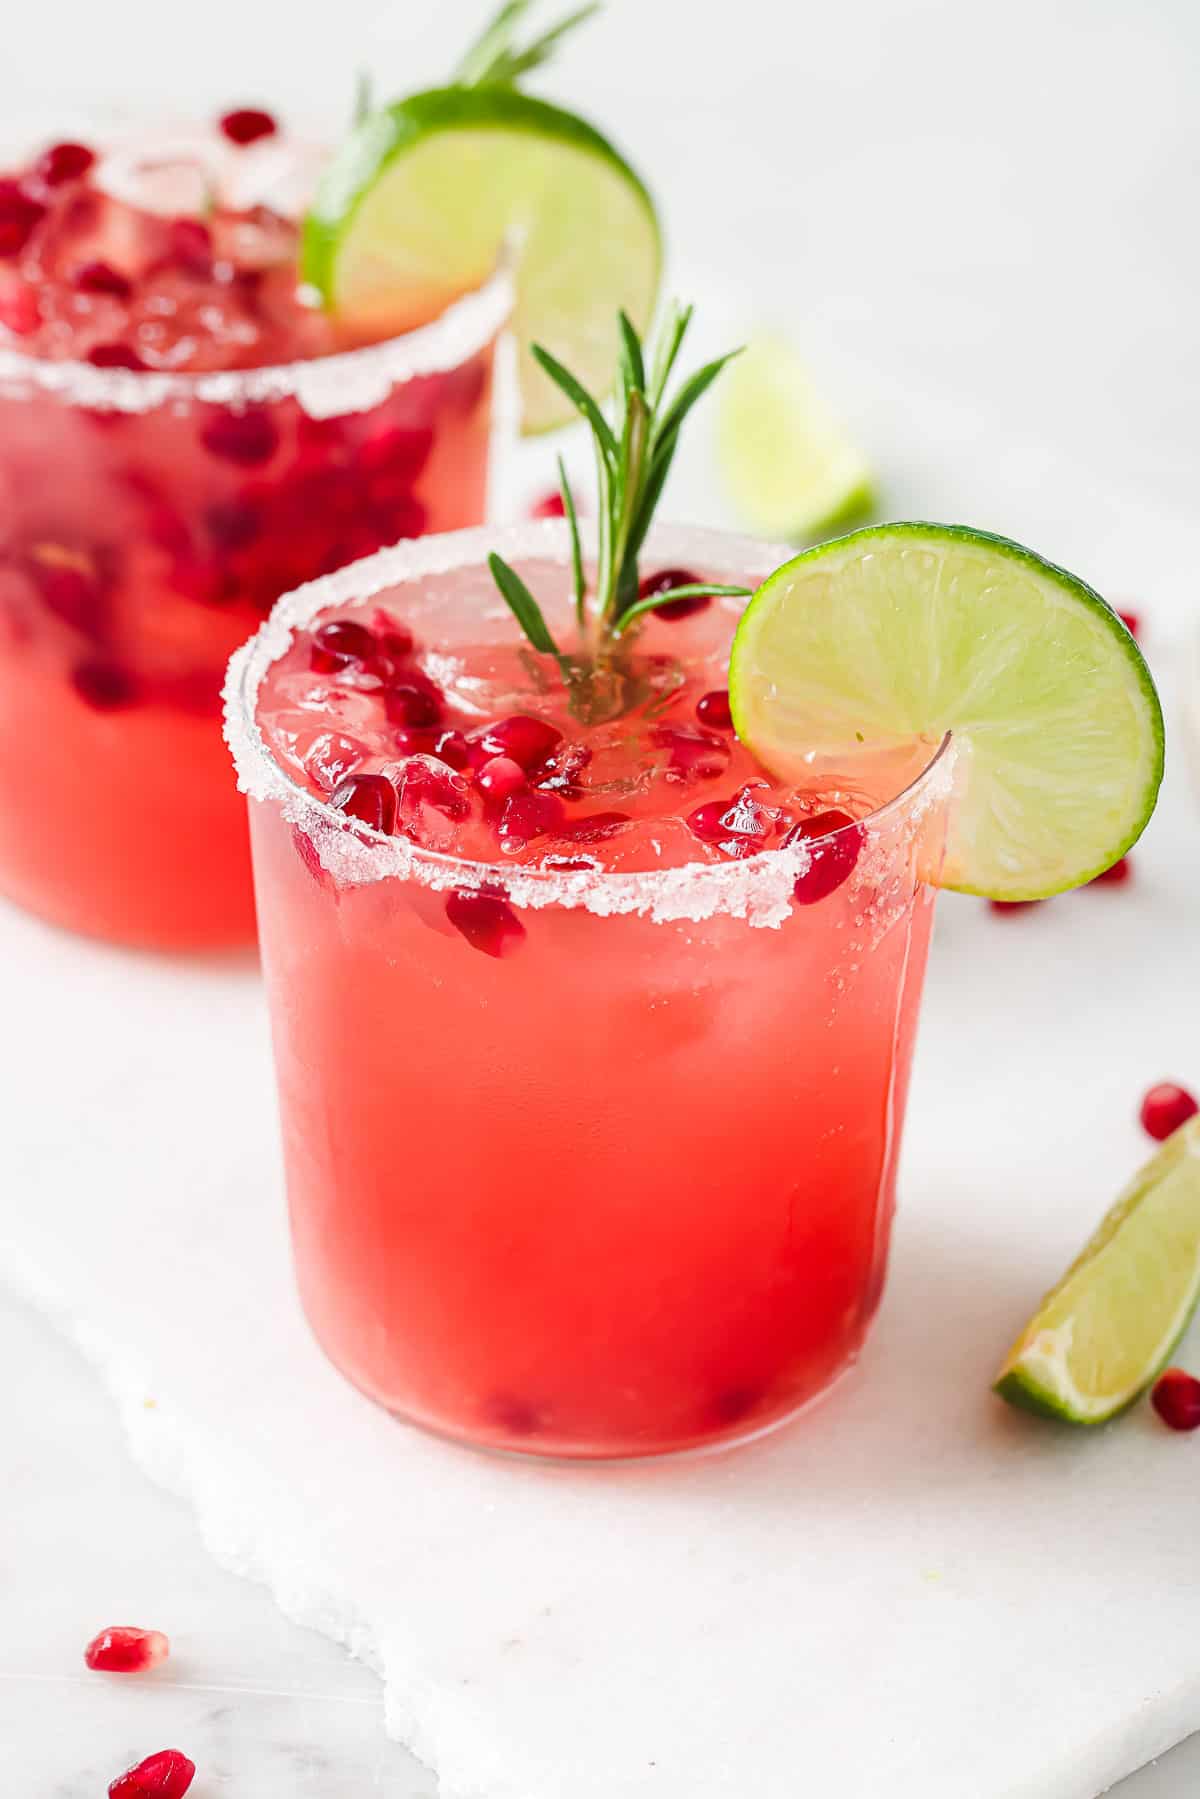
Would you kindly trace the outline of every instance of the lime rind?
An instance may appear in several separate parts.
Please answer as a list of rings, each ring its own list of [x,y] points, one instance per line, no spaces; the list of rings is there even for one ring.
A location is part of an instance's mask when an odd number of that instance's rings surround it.
[[[1022,1409],[1078,1425],[1105,1423],[1136,1402],[1167,1364],[1194,1314],[1200,1294],[1200,1117],[1175,1132],[1129,1184],[1060,1281],[1049,1292],[1007,1356],[993,1387],[1002,1398]]]
[[[568,404],[529,355],[531,342],[541,342],[596,392],[610,391],[617,367],[619,308],[644,330],[654,309],[662,258],[659,224],[646,186],[616,149],[585,120],[532,96],[509,89],[452,87],[425,91],[369,116],[348,137],[325,172],[303,230],[302,274],[328,305],[353,323],[399,329],[421,322],[487,279],[507,247],[515,257],[516,296],[513,329],[518,345],[523,427],[528,433],[551,429],[574,416]]]
[[[1163,771],[1163,720],[1154,684],[1136,643],[1113,609],[1086,583],[1012,540],[967,527],[914,522],[871,526],[803,552],[763,582],[740,621],[731,656],[730,701],[737,733],[776,773],[801,775],[811,752],[953,733],[966,764],[940,885],[1007,901],[1044,898],[1086,882],[1122,856],[1139,837],[1153,810]]]

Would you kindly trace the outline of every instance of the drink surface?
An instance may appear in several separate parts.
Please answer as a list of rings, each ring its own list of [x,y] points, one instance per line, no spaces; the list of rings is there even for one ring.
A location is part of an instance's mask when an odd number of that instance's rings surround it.
[[[0,339],[38,359],[91,361],[95,366],[195,373],[269,366],[328,355],[364,340],[346,337],[331,314],[310,303],[297,275],[299,228],[294,215],[251,197],[259,185],[267,191],[303,178],[304,156],[274,134],[239,150],[218,135],[152,142],[105,154],[85,145],[59,144],[0,177]]]
[[[907,745],[855,780],[823,768],[802,788],[773,781],[718,720],[734,612],[722,601],[644,627],[619,716],[586,720],[571,711],[553,665],[526,658],[484,567],[432,575],[321,614],[265,672],[255,712],[270,754],[307,795],[339,795],[344,823],[310,822],[277,787],[251,806],[260,927],[276,1054],[295,1259],[304,1308],[329,1357],[361,1388],[391,1410],[446,1434],[511,1452],[598,1457],[658,1453],[746,1437],[786,1417],[825,1388],[856,1356],[882,1291],[902,1119],[934,896],[919,875],[940,819],[903,800],[866,820],[871,805],[903,788],[928,747]],[[812,838],[775,928],[756,928],[731,902],[655,917],[655,892],[697,868],[725,883],[781,859],[788,834],[834,811],[845,821],[832,837]],[[558,632],[566,608],[562,562],[514,559]],[[481,870],[398,855],[397,838],[486,862]],[[632,881],[635,905],[606,912],[606,873]],[[330,830],[361,845],[348,866],[319,847]],[[556,892],[582,880],[587,902],[527,897],[546,878]]]
[[[226,661],[285,590],[403,537],[478,522],[486,504],[493,327],[482,328],[449,365],[410,374],[393,360],[370,369],[370,404],[335,389],[346,410],[316,417],[287,380],[265,393],[251,388],[262,363],[318,368],[337,379],[337,327],[305,303],[296,281],[294,220],[233,193],[205,204],[211,143],[182,155],[172,140],[119,165],[120,195],[100,186],[111,165],[86,146],[56,145],[0,184],[0,891],[56,923],[110,939],[170,949],[252,941],[253,911],[245,815],[219,734],[220,688]],[[245,159],[290,153],[274,141],[219,153],[219,167],[245,170]],[[391,358],[389,343],[362,354]]]
[[[735,738],[724,676],[736,611],[727,600],[680,600],[642,626],[637,645],[589,682],[567,685],[552,657],[536,655],[518,636],[484,569],[427,582],[401,604],[373,602],[330,610],[306,628],[267,673],[257,713],[273,753],[296,782],[363,822],[441,854],[502,866],[641,872],[738,860],[820,833],[843,831],[908,785],[931,758],[930,745],[912,742],[836,764],[815,762],[803,783],[777,781]],[[547,564],[526,571],[547,613],[561,622],[570,615],[562,568]],[[659,569],[647,574],[644,585],[677,584],[697,571]]]

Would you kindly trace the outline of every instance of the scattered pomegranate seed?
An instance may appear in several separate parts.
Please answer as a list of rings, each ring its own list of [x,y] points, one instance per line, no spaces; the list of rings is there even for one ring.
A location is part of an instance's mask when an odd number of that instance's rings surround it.
[[[169,1656],[168,1638],[161,1632],[130,1627],[109,1627],[97,1635],[86,1647],[85,1663],[92,1670],[119,1673],[144,1672],[162,1663]]]
[[[715,846],[732,859],[740,859],[756,853],[763,848],[771,828],[771,821],[749,793],[744,791],[728,801],[713,801],[701,806],[687,816],[686,823],[700,840]]]
[[[1173,1367],[1162,1374],[1153,1387],[1151,1398],[1155,1410],[1166,1425],[1172,1430],[1186,1432],[1200,1428],[1200,1380],[1183,1369]]]
[[[330,805],[377,831],[389,835],[393,832],[396,818],[396,792],[390,781],[384,776],[377,774],[356,774],[349,777],[336,788],[330,797]]]
[[[1200,1110],[1196,1100],[1186,1089],[1174,1083],[1165,1082],[1157,1084],[1147,1091],[1141,1103],[1140,1121],[1147,1134],[1156,1141],[1164,1141]]]
[[[630,815],[617,811],[590,814],[567,821],[558,827],[556,835],[578,844],[592,844],[611,837],[625,824],[631,822]]]
[[[1132,865],[1127,857],[1123,857],[1115,863],[1095,877],[1090,884],[1112,884],[1117,885],[1126,883],[1132,876]]]
[[[91,348],[87,354],[87,361],[98,368],[121,369],[133,371],[145,371],[147,366],[137,351],[127,345],[119,343],[102,343]]]
[[[108,295],[120,299],[127,299],[132,291],[132,284],[123,274],[104,261],[95,260],[84,263],[76,269],[73,279],[77,290],[84,293]]]
[[[220,131],[231,141],[241,147],[276,133],[278,129],[276,121],[272,115],[264,110],[251,108],[238,108],[225,113],[219,120]]]
[[[498,802],[506,800],[527,787],[527,780],[525,771],[520,764],[508,757],[498,755],[492,757],[479,768],[476,778],[479,788],[489,799]]]
[[[565,816],[564,802],[556,795],[546,792],[525,790],[514,794],[505,801],[497,828],[497,835],[502,843],[518,848],[541,836],[560,832]]]
[[[529,517],[536,519],[542,518],[549,519],[563,518],[566,514],[564,502],[561,494],[557,489],[546,493],[533,503],[529,509]]]
[[[396,729],[394,736],[395,745],[405,756],[420,755],[436,755],[439,733],[436,727],[401,726]]]
[[[47,186],[54,187],[82,177],[95,164],[95,153],[84,145],[74,142],[60,142],[47,149],[36,163],[34,170],[36,177]]]
[[[1135,639],[1140,635],[1141,615],[1137,612],[1118,610],[1118,616]]]
[[[195,1774],[195,1764],[177,1749],[167,1749],[152,1754],[114,1779],[108,1787],[109,1799],[182,1799],[190,1787]]]
[[[95,660],[78,664],[71,672],[71,681],[79,697],[91,708],[98,711],[114,711],[124,709],[136,703],[137,693],[133,677],[119,665]]]
[[[727,731],[733,729],[729,697],[727,690],[713,690],[701,696],[696,705],[696,716],[701,723],[713,729]]]
[[[864,831],[851,816],[838,809],[832,809],[798,821],[788,832],[783,841],[784,848],[801,841],[812,844],[812,858],[809,868],[796,879],[792,896],[798,904],[814,904],[826,898],[848,879],[858,861],[864,842]]]
[[[471,946],[497,959],[513,953],[520,945],[526,935],[525,927],[502,894],[493,889],[456,889],[448,895],[445,908],[447,918]]]
[[[244,467],[259,466],[269,461],[278,447],[279,437],[278,429],[270,413],[263,409],[250,408],[240,412],[218,411],[205,426],[201,434],[201,441],[210,454]]]
[[[471,741],[490,757],[502,757],[510,759],[527,771],[544,762],[557,748],[562,741],[562,732],[545,721],[530,716],[518,714],[503,718],[474,734]]]
[[[660,571],[643,579],[639,585],[639,599],[645,599],[667,591],[675,587],[696,584],[699,580],[698,576],[684,569],[673,568]],[[656,609],[654,617],[670,621],[680,620],[706,609],[711,603],[710,596],[690,596],[671,601]]]
[[[72,628],[90,636],[97,635],[102,626],[104,609],[100,582],[90,570],[89,558],[61,547],[39,545],[27,566],[41,598],[48,609]]]
[[[412,654],[414,647],[414,640],[411,632],[402,627],[379,631],[377,638],[380,650],[395,662],[400,663]]]
[[[1042,900],[1003,900],[993,899],[988,902],[990,908],[993,912],[1002,914],[1014,912],[1044,904]]]
[[[363,664],[375,655],[376,639],[366,627],[352,620],[336,620],[318,626],[313,635],[309,666],[316,672],[333,672],[357,662]]]
[[[390,722],[405,726],[435,726],[441,722],[444,708],[443,695],[434,682],[420,670],[413,669],[407,671],[390,684],[384,696],[386,714]]]
[[[0,178],[0,256],[15,256],[23,249],[34,228],[45,214],[45,207],[26,193],[17,180]]]
[[[184,217],[173,220],[170,230],[170,259],[188,274],[204,279],[211,277],[213,266],[213,245],[211,231],[201,220]]]

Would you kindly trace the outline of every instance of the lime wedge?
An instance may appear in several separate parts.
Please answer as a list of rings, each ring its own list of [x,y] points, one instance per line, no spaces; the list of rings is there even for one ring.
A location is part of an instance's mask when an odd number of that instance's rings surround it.
[[[864,520],[876,504],[871,468],[813,384],[802,359],[788,343],[769,337],[751,342],[725,373],[721,383],[717,443],[719,463],[730,498],[749,528],[775,539],[807,541]]]
[[[531,342],[543,344],[592,391],[609,391],[617,365],[619,308],[642,330],[654,309],[661,255],[659,228],[649,193],[614,148],[582,119],[512,89],[455,87],[420,93],[368,117],[352,133],[328,167],[304,226],[302,275],[352,327],[403,329],[432,317],[489,277],[505,245],[512,245],[517,261],[514,329],[519,347],[524,430],[546,430],[574,416],[571,406],[529,356]]]
[[[817,754],[952,734],[964,754],[941,885],[1002,900],[1040,899],[1088,881],[1116,861],[1136,841],[1152,813],[1163,770],[1163,717],[1153,682],[1135,641],[1112,609],[1082,581],[1006,539],[962,527],[907,522],[869,528],[801,553],[765,581],[752,598],[736,632],[730,667],[731,706],[737,734],[775,773],[800,779]]]
[[[1011,1350],[995,1382],[995,1391],[1014,1405],[1079,1424],[1095,1424],[1113,1417],[1149,1386],[1168,1361],[1200,1297],[1200,1120],[1197,1116],[1174,1133],[1131,1182],[1061,1281],[1048,1295]]]

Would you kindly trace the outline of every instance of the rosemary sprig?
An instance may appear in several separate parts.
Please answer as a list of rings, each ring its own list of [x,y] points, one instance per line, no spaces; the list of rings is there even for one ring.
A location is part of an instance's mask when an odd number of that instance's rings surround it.
[[[600,0],[591,0],[548,29],[523,49],[518,49],[514,41],[517,27],[529,9],[532,0],[506,0],[461,59],[454,73],[455,85],[514,87],[523,75],[547,62],[561,40],[600,9]]]
[[[737,350],[707,363],[686,379],[668,403],[667,392],[693,310],[673,305],[649,355],[626,314],[619,314],[620,343],[615,417],[611,425],[594,396],[544,346],[532,345],[532,355],[590,426],[596,462],[599,506],[595,589],[588,609],[578,517],[564,466],[559,458],[560,487],[570,534],[576,616],[583,655],[569,658],[556,645],[535,598],[514,570],[496,554],[488,558],[494,580],[535,649],[556,656],[565,673],[610,660],[620,639],[654,610],[676,599],[705,595],[746,596],[748,588],[712,583],[691,583],[639,599],[638,558],[670,470],[684,421]]]

